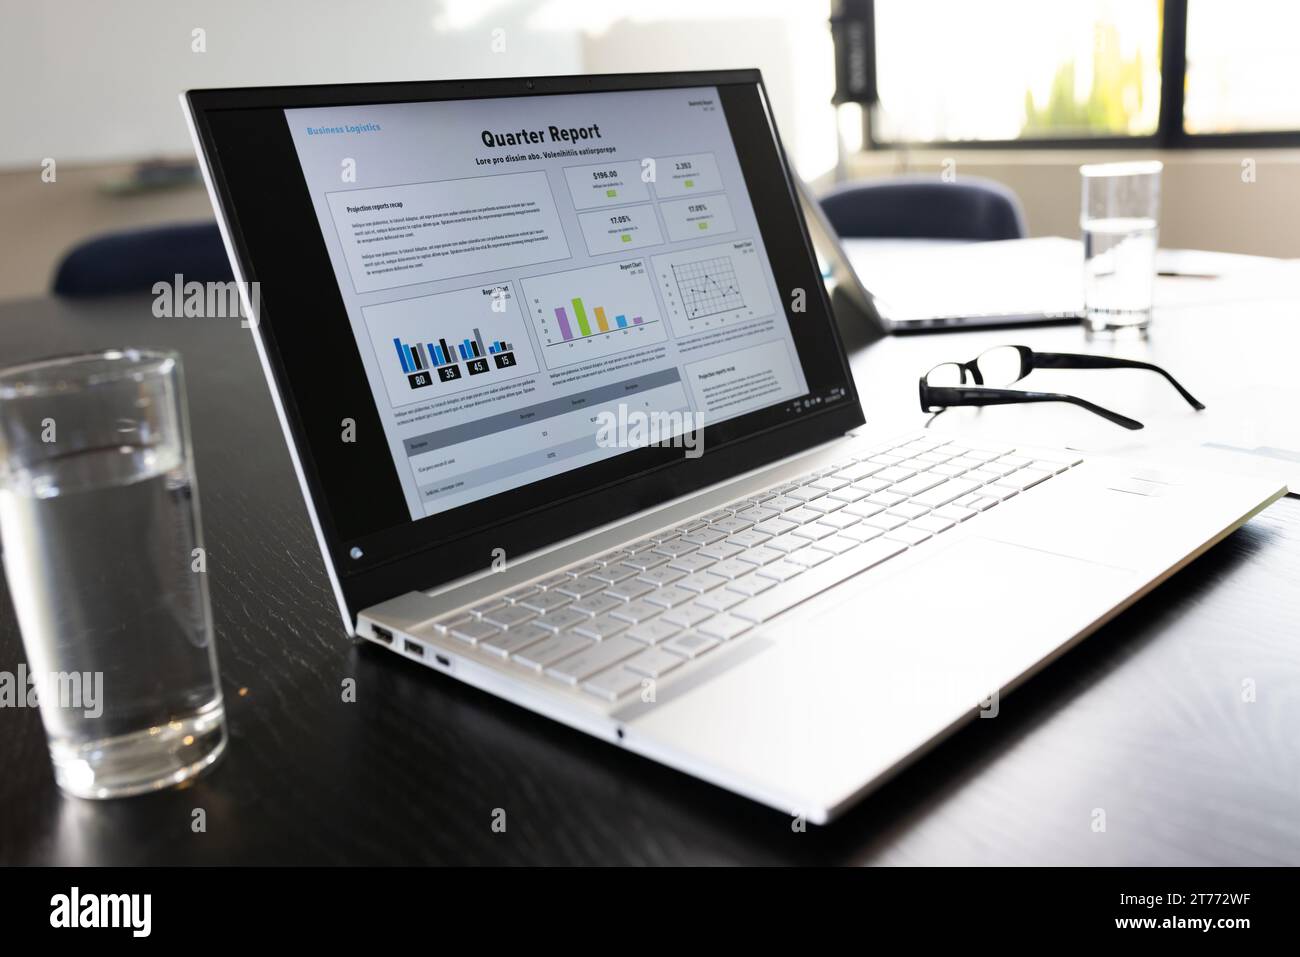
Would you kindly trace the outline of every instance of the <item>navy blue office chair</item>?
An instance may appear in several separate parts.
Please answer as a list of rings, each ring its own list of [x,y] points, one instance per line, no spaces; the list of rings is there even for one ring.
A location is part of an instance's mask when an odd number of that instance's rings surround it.
[[[959,182],[947,183],[933,178],[899,177],[847,183],[830,190],[820,201],[828,219],[841,237],[982,240],[1001,240],[1023,238],[1027,233],[1023,210],[1014,192],[997,182],[963,176]]]
[[[81,243],[66,254],[55,273],[52,292],[61,296],[92,296],[134,292],[150,292],[157,281],[171,282],[176,274],[181,274],[186,282],[230,282],[233,276],[217,225],[211,222],[145,228],[104,235]]]

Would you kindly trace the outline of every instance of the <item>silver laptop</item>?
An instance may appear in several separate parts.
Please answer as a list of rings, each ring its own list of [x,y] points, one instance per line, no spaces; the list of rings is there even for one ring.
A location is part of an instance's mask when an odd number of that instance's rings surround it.
[[[956,726],[999,710],[1003,694],[1282,494],[1280,483],[1132,465],[1005,441],[877,432],[865,422],[758,72],[731,72],[196,91],[182,97],[233,266],[245,289],[252,327],[347,634],[640,755],[818,824],[829,821]]]
[[[1077,322],[1083,317],[1082,286],[1082,252],[1080,242],[1059,236],[986,242],[938,240],[840,238],[808,185],[796,178],[799,200],[843,331],[866,341],[884,334]]]

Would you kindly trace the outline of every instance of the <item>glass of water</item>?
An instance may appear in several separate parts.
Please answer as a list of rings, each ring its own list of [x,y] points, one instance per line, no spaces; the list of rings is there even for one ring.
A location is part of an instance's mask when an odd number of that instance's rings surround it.
[[[26,650],[27,689],[35,689],[58,785],[68,793],[87,798],[109,798],[151,791],[184,781],[218,760],[227,738],[213,638],[181,366],[175,354],[125,350],[52,359],[0,370],[0,543],[6,576]]]
[[[1081,220],[1085,258],[1085,320],[1090,334],[1112,335],[1127,332],[1145,334],[1151,320],[1155,271],[1162,162],[1152,161],[1084,165],[1080,169],[1082,176],[1082,201]]]

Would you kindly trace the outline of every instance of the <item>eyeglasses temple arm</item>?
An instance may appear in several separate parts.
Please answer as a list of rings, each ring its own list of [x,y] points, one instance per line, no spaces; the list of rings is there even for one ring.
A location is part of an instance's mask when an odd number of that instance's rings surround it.
[[[1206,407],[1188,392],[1175,378],[1161,367],[1145,362],[1106,356],[1079,354],[1032,352],[1032,363],[1035,368],[1091,369],[1112,368],[1133,368],[1156,372],[1167,380],[1192,407],[1201,411]]]
[[[929,412],[931,406],[983,406],[1007,404],[1050,402],[1061,402],[1076,405],[1129,430],[1139,430],[1145,428],[1142,423],[1078,397],[1065,394],[1032,392],[975,387],[934,387],[922,385],[922,408]]]

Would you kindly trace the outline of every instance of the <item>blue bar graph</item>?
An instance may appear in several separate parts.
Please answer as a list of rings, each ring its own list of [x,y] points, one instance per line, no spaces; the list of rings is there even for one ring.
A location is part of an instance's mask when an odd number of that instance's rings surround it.
[[[618,315],[615,317],[618,328],[626,328],[628,324],[625,315]]]
[[[392,339],[403,374],[408,378],[412,389],[423,388],[434,382],[450,382],[461,378],[462,372],[457,363],[457,357],[468,364],[465,371],[472,376],[481,375],[494,369],[508,369],[517,366],[511,343],[500,339],[485,340],[478,329],[473,329],[473,338],[465,338],[454,346],[441,338],[435,341],[407,343],[396,337]],[[428,375],[432,370],[437,370],[437,376]]]

